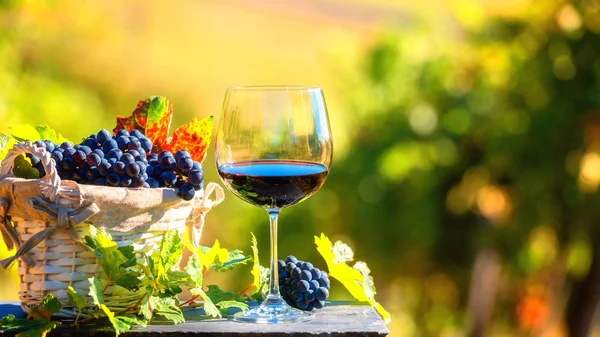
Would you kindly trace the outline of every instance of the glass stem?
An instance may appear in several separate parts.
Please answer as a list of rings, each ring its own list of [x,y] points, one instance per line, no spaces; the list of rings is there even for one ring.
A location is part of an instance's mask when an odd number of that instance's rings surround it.
[[[269,215],[270,221],[270,272],[271,270],[270,276],[269,293],[267,297],[267,302],[277,302],[281,301],[281,297],[279,291],[279,282],[277,241],[278,235],[277,236],[278,224],[278,217],[280,212],[280,208],[268,208],[267,211]]]

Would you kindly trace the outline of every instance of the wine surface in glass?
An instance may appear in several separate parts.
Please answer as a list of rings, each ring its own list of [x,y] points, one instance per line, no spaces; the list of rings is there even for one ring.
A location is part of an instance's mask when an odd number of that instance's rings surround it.
[[[218,171],[223,181],[232,192],[244,200],[256,206],[264,208],[282,208],[296,204],[306,199],[319,190],[328,175],[328,170],[326,166],[311,162],[284,160],[263,160],[257,161],[238,162],[231,164],[225,164],[219,167]]]

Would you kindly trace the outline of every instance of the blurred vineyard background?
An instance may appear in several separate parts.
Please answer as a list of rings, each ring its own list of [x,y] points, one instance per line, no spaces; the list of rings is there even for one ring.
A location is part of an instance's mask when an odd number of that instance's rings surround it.
[[[377,284],[377,299],[392,313],[391,336],[600,336],[600,194],[600,1],[517,0],[455,1],[332,0],[108,1],[0,1],[0,133],[19,123],[48,124],[73,141],[114,124],[116,114],[130,114],[138,100],[154,94],[166,95],[174,106],[174,127],[193,118],[219,114],[225,86],[248,84],[306,84],[324,86],[334,133],[335,156],[331,174],[323,189],[308,201],[281,214],[280,255],[292,254],[325,267],[314,247],[313,236],[323,232],[333,240],[342,240],[354,247],[356,260],[367,261]],[[223,247],[249,250],[250,230],[258,236],[263,261],[267,259],[268,233],[265,213],[227,194],[227,200],[208,215],[204,245],[219,239]],[[248,268],[210,277],[225,289],[241,289],[252,281]],[[0,273],[0,300],[17,300],[18,281],[14,269]],[[204,163],[207,180],[218,181],[211,153]],[[334,282],[333,299],[350,299],[341,286]],[[1,247],[0,258],[11,254]]]

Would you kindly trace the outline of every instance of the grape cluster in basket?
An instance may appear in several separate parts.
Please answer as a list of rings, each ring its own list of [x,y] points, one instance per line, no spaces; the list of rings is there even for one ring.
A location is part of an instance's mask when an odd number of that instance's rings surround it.
[[[280,287],[280,291],[285,301],[291,306],[303,310],[312,311],[314,308],[319,309],[324,307],[325,301],[329,296],[330,282],[327,273],[316,268],[309,262],[300,261],[294,256],[289,256],[282,260],[278,260]]]
[[[186,150],[180,150],[173,154],[169,151],[163,151],[159,153],[151,153],[153,146],[152,141],[139,131],[135,129],[131,131],[119,130],[114,136],[107,130],[102,130],[96,134],[92,134],[81,143],[74,146],[70,143],[55,144],[47,140],[34,142],[37,147],[45,147],[55,161],[58,174],[61,179],[70,180],[83,184],[103,185],[117,187],[141,187],[150,188],[165,187],[178,188],[178,196],[185,200],[192,200],[196,190],[203,189],[203,169],[201,163],[194,161]],[[27,155],[33,165],[39,172],[41,177],[45,176],[45,171],[39,159],[29,154]]]

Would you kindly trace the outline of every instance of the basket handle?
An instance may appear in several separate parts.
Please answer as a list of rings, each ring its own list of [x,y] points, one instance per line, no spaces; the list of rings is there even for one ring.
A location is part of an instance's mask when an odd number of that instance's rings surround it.
[[[55,167],[56,163],[51,157],[50,153],[43,147],[39,147],[28,140],[27,142],[21,142],[14,145],[0,165],[0,179],[14,176],[13,172],[14,162],[17,157],[22,154],[30,154],[39,159],[40,159],[46,173],[44,177],[39,180],[40,188],[42,194],[48,201],[56,202],[58,195],[61,180]]]

